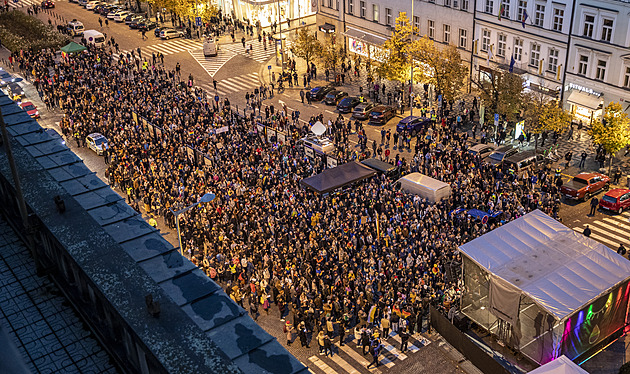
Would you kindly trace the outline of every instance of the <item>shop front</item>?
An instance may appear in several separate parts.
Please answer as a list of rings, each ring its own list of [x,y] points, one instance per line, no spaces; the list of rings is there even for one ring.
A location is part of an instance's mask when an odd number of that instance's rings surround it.
[[[383,62],[385,59],[385,53],[382,46],[387,39],[361,30],[350,27],[349,26],[344,34],[347,38],[348,42],[348,49],[349,51],[365,58],[379,62]]]
[[[591,89],[574,83],[570,83],[565,86],[565,95],[567,108],[573,116],[575,122],[580,121],[586,124],[592,124],[593,121],[601,118],[603,111],[603,93],[595,91]]]
[[[255,24],[259,20],[262,27],[267,27],[274,23],[284,22],[288,19],[292,20],[312,15],[316,13],[316,8],[312,8],[310,0],[235,0],[237,17],[243,20],[249,20],[251,24]]]

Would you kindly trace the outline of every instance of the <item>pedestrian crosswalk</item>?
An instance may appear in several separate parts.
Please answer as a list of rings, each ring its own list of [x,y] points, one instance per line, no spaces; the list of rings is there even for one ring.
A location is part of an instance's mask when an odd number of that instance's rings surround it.
[[[253,94],[253,90],[261,85],[258,73],[250,73],[244,75],[232,77],[217,81],[217,87],[216,92],[221,96],[231,95],[238,92],[250,91]],[[199,86],[214,96],[215,91],[212,82],[201,84]]]
[[[600,218],[589,223],[584,223],[572,228],[577,232],[582,233],[588,224],[591,231],[590,239],[591,238],[607,246],[611,249],[616,251],[621,243],[628,248],[628,244],[630,240],[630,212],[623,212],[622,214],[597,212],[597,214]]]
[[[237,56],[234,52],[226,49],[220,48],[218,51],[217,56],[213,56],[209,57],[204,56],[203,49],[191,50],[188,51],[191,55],[202,67],[212,78],[232,57]]]
[[[356,374],[365,372],[367,370],[371,373],[381,373],[383,368],[390,369],[400,362],[405,361],[410,355],[419,351],[421,347],[426,346],[432,342],[420,334],[416,334],[412,336],[408,343],[408,349],[405,353],[400,351],[402,341],[399,335],[394,332],[390,332],[388,339],[382,339],[381,342],[383,348],[378,358],[379,362],[379,367],[371,366],[368,370],[368,366],[372,361],[370,354],[364,355],[358,338],[350,334],[346,340],[346,344],[342,346],[337,343],[333,345],[333,355],[314,355],[309,358],[309,363],[310,371],[317,374],[323,373],[330,374],[343,372]]]
[[[262,42],[258,42],[258,40],[251,40],[245,42],[245,47],[240,43],[226,44],[221,47],[225,49],[252,59],[257,62],[262,63],[268,62],[271,57],[275,55],[275,47],[272,43],[267,43],[265,48],[265,44]],[[286,45],[286,49],[289,49],[292,43],[289,41],[285,41]]]
[[[11,8],[16,8],[27,7],[35,5],[39,6],[41,2],[39,2],[36,0],[7,0],[7,5]],[[2,1],[2,5],[4,5],[4,1]]]
[[[201,49],[203,45],[200,40],[182,39],[180,38],[152,45],[140,47],[141,58],[150,57],[153,53],[157,54],[158,52],[164,55],[168,55]],[[119,59],[120,55],[125,55],[132,52],[132,50],[124,50],[119,53],[114,53],[113,56],[115,60]],[[133,53],[138,56],[138,50],[134,48]]]

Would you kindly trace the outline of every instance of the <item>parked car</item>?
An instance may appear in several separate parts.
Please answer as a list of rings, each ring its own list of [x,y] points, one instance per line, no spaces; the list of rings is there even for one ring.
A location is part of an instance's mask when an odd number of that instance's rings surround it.
[[[90,1],[85,5],[85,9],[89,10],[93,10],[96,7],[101,4],[105,4],[100,1]]]
[[[20,104],[20,105],[24,111],[25,110],[30,117],[36,119],[40,117],[39,112],[36,107],[33,103],[29,101],[25,101]]]
[[[599,190],[603,189],[607,190],[609,187],[610,179],[608,176],[598,173],[589,173],[585,172],[577,175],[570,181],[561,186],[561,193],[568,199],[584,200],[596,194]]]
[[[41,7],[44,9],[48,9],[55,8],[55,3],[53,1],[49,0],[46,0],[41,2]]]
[[[348,93],[343,91],[333,90],[328,93],[323,101],[325,105],[334,105],[336,106],[343,97],[348,96]]]
[[[355,107],[352,113],[352,118],[360,120],[364,120],[368,118],[370,113],[374,107],[374,104],[365,102],[362,102]]]
[[[316,152],[320,154],[324,154],[335,151],[335,146],[331,140],[325,137],[319,137],[312,134],[301,139],[304,145],[306,145],[313,149]]]
[[[484,159],[483,161],[491,165],[501,166],[505,158],[513,155],[518,153],[518,148],[514,148],[510,145],[505,145],[507,146],[502,146],[497,149]]]
[[[94,13],[101,14],[102,10],[108,6],[106,3],[102,3],[100,4],[95,6],[92,10]]]
[[[183,32],[172,29],[165,29],[160,32],[160,38],[163,39],[167,40],[172,38],[176,38],[183,37],[184,33]]]
[[[349,113],[360,103],[360,99],[357,97],[344,97],[337,105],[337,110],[341,113]]]
[[[137,28],[142,31],[148,31],[153,29],[157,27],[157,23],[153,21],[147,20],[141,20],[143,21],[137,24]]]
[[[410,131],[412,136],[416,136],[418,132],[425,128],[431,124],[430,118],[415,116],[408,116],[399,121],[396,127],[397,132]]]
[[[369,124],[374,125],[384,125],[392,118],[396,115],[396,108],[392,106],[379,105],[372,110],[369,115]]]
[[[107,147],[108,141],[106,137],[99,133],[93,133],[86,136],[86,141],[88,148],[92,150],[98,154],[98,155],[102,155],[105,148]]]
[[[474,156],[478,155],[483,159],[491,153],[496,150],[496,146],[495,146],[491,144],[477,144],[468,149],[468,153],[472,154]]]
[[[147,20],[143,17],[138,17],[140,18],[135,18],[130,22],[128,26],[132,29],[138,29],[140,24],[144,23]],[[158,35],[155,36],[159,36],[159,33]]]
[[[603,209],[612,211],[616,212],[620,214],[626,209],[630,207],[630,189],[625,189],[619,188],[617,189],[613,189],[607,192],[599,201],[599,207]]]
[[[311,99],[314,101],[321,101],[329,92],[334,90],[335,89],[331,86],[317,86],[319,87],[315,87],[310,91],[311,95]]]
[[[111,9],[109,13],[107,13],[107,18],[111,20],[114,20],[115,15],[120,11],[120,8],[116,7],[115,7]]]
[[[134,13],[130,13],[125,17],[124,21],[127,25],[131,22],[134,17],[141,17],[143,16]]]
[[[116,22],[123,22],[125,18],[129,13],[128,11],[119,11],[114,15],[113,20]]]
[[[7,87],[9,91],[9,96],[14,100],[16,100],[16,97],[19,97],[20,99],[25,96],[25,93],[23,89],[18,83],[14,82],[9,82],[11,83],[8,83]]]
[[[533,150],[526,150],[511,156],[504,159],[504,165],[509,169],[513,171],[517,174],[521,174],[526,170],[528,170],[534,167],[539,163],[544,165],[544,156],[542,152],[537,153]]]

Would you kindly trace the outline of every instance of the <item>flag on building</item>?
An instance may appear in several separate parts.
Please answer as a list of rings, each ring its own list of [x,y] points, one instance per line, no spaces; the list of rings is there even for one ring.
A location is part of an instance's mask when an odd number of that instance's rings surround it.
[[[506,5],[502,4],[501,3],[498,16],[498,20],[501,21],[503,12],[504,12],[505,6]]]
[[[514,66],[515,64],[515,60],[513,55],[511,58],[511,59],[509,67],[509,72],[512,73],[513,73]]]
[[[522,23],[522,27],[525,28],[525,23],[529,16],[528,15],[525,9],[523,12],[522,21],[521,19]]]
[[[493,45],[494,44],[490,45],[488,49],[487,62],[488,66],[491,59],[493,59],[494,55],[493,54]]]

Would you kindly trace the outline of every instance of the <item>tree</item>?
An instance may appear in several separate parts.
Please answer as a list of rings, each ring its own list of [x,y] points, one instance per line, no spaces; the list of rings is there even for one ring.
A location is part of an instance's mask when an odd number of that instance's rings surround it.
[[[605,113],[602,120],[598,120],[593,123],[588,133],[592,138],[593,143],[601,145],[606,152],[610,155],[609,173],[612,166],[612,159],[615,154],[622,149],[630,144],[630,121],[627,114],[624,111],[620,103],[611,102],[605,109]]]
[[[401,12],[397,18],[394,30],[391,37],[384,43],[383,48],[384,55],[383,62],[376,70],[377,74],[383,78],[393,81],[397,81],[403,84],[410,80],[411,66],[409,56],[410,48],[410,38],[413,29],[405,12]]]
[[[332,70],[333,74],[333,82],[336,75],[337,68],[345,57],[344,45],[340,43],[336,43],[336,39],[334,34],[329,34],[325,39],[325,40],[321,46],[319,57],[320,60],[326,69]]]
[[[414,63],[414,81],[428,83],[434,85],[438,95],[442,95],[445,101],[454,100],[462,88],[467,76],[467,69],[464,65],[458,50],[454,45],[449,45],[443,48],[438,48],[433,41],[426,36],[411,43],[410,48]]]
[[[312,60],[317,56],[321,54],[322,45],[317,38],[316,32],[310,33],[307,28],[302,28],[297,32],[297,36],[295,41],[291,49],[292,53],[296,56],[305,60],[309,67]]]
[[[483,78],[478,81],[473,80],[478,89],[482,101],[486,107],[486,116],[492,116],[495,112],[501,115],[508,121],[515,121],[521,110],[524,96],[523,89],[523,79],[517,75],[512,73],[495,71],[492,73],[482,72]]]

